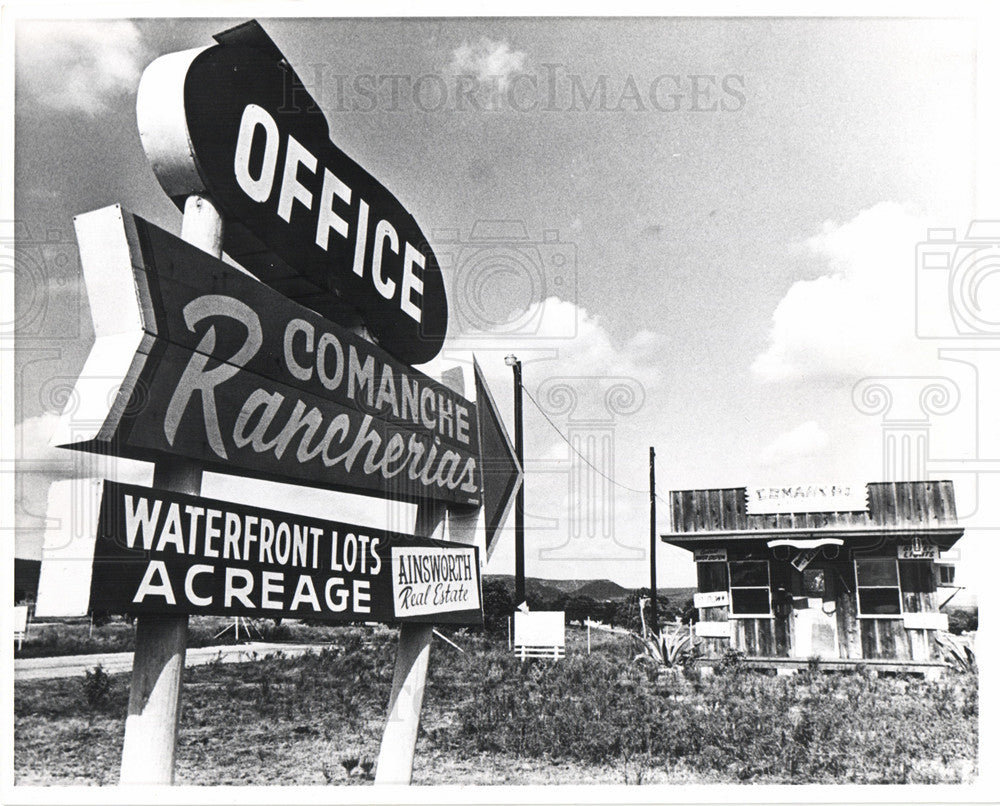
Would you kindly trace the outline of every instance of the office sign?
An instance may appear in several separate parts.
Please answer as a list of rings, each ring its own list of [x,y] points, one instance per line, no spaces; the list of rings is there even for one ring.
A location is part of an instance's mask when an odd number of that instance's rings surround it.
[[[190,459],[209,470],[406,500],[436,499],[456,504],[479,505],[482,499],[476,407],[469,400],[390,356],[387,352],[202,251],[116,206],[76,218],[83,270],[95,324],[96,342],[63,418],[57,438],[64,446],[151,461],[174,455]]]
[[[726,561],[728,557],[727,548],[697,548],[693,550],[693,557],[696,562],[703,562]]]
[[[357,314],[380,345],[405,363],[424,363],[438,354],[446,334],[448,313],[444,284],[436,257],[412,215],[389,190],[332,142],[326,117],[268,35],[254,20],[215,37],[217,45],[159,57],[145,70],[136,103],[140,133],[146,153],[164,190],[179,204],[191,193],[207,193],[226,218],[224,249],[262,281],[334,321],[345,323]],[[418,163],[405,157],[400,164],[415,172]]]
[[[90,611],[261,617],[313,618],[331,622],[410,621],[462,624],[481,624],[479,561],[477,548],[257,507],[105,481],[94,552],[89,605]]]
[[[863,483],[799,484],[784,485],[749,486],[746,490],[746,510],[748,515],[802,513],[867,511],[868,506],[867,485]]]

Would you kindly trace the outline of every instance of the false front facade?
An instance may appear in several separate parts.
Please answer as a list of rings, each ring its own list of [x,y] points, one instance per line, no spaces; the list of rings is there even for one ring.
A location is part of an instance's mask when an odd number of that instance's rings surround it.
[[[695,629],[706,657],[712,659],[737,649],[758,665],[787,666],[817,658],[826,665],[848,666],[860,663],[904,668],[940,664],[935,632],[947,629],[947,616],[940,612],[939,588],[948,583],[950,567],[941,562],[941,553],[949,551],[964,531],[958,527],[951,481],[868,483],[854,492],[854,504],[839,499],[846,487],[777,488],[770,490],[741,488],[671,491],[671,533],[661,536],[665,542],[691,551],[697,567],[698,592],[694,599],[700,617]],[[793,511],[797,506],[827,511]]]

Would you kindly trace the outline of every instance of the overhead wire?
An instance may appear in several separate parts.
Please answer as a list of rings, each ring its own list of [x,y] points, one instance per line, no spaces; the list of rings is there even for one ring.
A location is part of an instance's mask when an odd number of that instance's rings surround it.
[[[523,385],[520,389],[528,398],[549,424],[577,456],[600,476],[616,486],[627,491],[648,495],[650,490],[631,487],[620,482],[605,473],[597,467],[573,445],[571,441],[548,415],[538,402]],[[670,504],[657,493],[653,493],[655,497],[665,504]]]

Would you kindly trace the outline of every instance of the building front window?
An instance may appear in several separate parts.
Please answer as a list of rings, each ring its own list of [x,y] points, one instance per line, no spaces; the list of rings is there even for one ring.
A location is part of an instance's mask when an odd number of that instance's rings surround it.
[[[900,615],[902,611],[898,568],[896,558],[857,558],[855,562],[857,584],[858,612],[860,616],[885,616]]]
[[[731,615],[769,618],[771,613],[769,562],[765,561],[738,561],[729,563],[731,610]]]

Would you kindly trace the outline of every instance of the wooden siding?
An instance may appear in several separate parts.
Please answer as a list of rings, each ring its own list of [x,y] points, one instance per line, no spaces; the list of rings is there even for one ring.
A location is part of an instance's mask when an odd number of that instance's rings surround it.
[[[918,482],[880,482],[867,484],[869,507],[867,512],[833,512],[757,515],[746,515],[746,488],[736,488],[670,491],[671,524],[673,533],[712,532],[735,532],[800,529],[806,530],[886,528],[909,529],[955,527],[957,523],[953,485],[951,481],[922,481]]]
[[[733,620],[735,624],[735,648],[749,656],[767,657],[776,655],[775,646],[774,626],[771,619],[763,618],[741,618]]]

